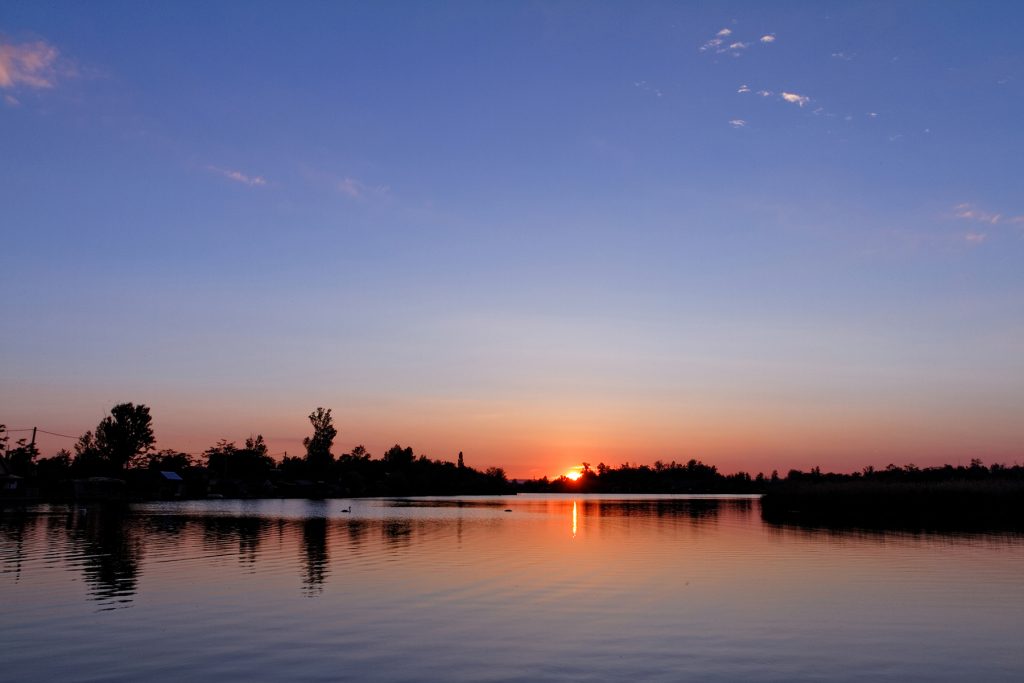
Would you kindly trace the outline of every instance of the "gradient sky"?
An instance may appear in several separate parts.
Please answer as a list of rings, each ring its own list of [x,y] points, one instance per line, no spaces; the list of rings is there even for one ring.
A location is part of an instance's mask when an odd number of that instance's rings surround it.
[[[299,454],[312,408],[332,406],[340,430],[335,453],[363,442],[376,456],[396,441],[445,460],[462,450],[472,466],[501,465],[517,477],[559,474],[574,463],[702,459],[728,471],[916,463],[1024,461],[1024,52],[1021,3],[478,3],[58,3],[6,1],[0,14],[0,221],[4,315],[0,331],[0,423],[76,435],[93,427],[116,402],[150,404],[159,447],[200,452],[217,440],[263,432],[275,453]],[[73,442],[43,435],[43,455]]]

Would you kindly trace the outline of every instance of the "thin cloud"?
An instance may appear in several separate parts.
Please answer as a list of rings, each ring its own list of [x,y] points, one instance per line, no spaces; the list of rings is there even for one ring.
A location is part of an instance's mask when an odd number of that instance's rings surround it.
[[[0,88],[10,89],[21,87],[36,89],[48,89],[54,87],[57,79],[57,63],[59,52],[55,47],[43,41],[17,44],[0,42]]]
[[[830,54],[832,58],[837,59],[844,61],[851,61],[854,57],[854,55],[851,55],[844,52],[834,52]]]
[[[755,93],[759,95],[762,97],[769,97],[773,95],[773,92],[769,90],[763,89],[756,92],[758,93]]]
[[[740,119],[734,119],[729,121],[729,125],[735,128],[745,128],[747,125],[747,121]]]
[[[252,176],[236,170],[226,169],[214,166],[207,166],[208,170],[218,174],[225,178],[244,185],[253,186],[264,186],[268,183],[265,178],[261,176]]]
[[[953,211],[955,218],[968,221],[993,225],[1008,224],[1013,225],[1024,224],[1024,215],[1007,215],[1003,213],[995,213],[983,210],[970,203],[962,203],[953,207]]]
[[[793,93],[783,91],[781,94],[781,98],[787,102],[796,104],[801,107],[805,106],[810,101],[809,97]]]
[[[708,41],[699,48],[699,51],[704,52],[714,48],[718,48],[722,45],[724,41],[720,38],[715,38]],[[722,50],[716,50],[720,52],[724,50]]]
[[[362,197],[365,191],[365,185],[354,178],[346,177],[338,182],[337,188],[340,192],[352,198],[358,198]]]
[[[724,28],[716,33],[714,37],[707,41],[698,48],[700,52],[714,51],[715,54],[723,54],[730,53],[734,57],[740,57],[744,55],[746,50],[752,45],[757,44],[752,40],[737,40],[733,30],[728,28]],[[767,34],[758,39],[762,43],[769,43],[775,41],[775,34]]]
[[[740,86],[740,88],[736,91],[739,93],[748,93],[752,92],[748,85],[745,84]]]
[[[987,240],[987,235],[984,233],[969,232],[964,235],[964,239],[968,244],[973,245],[979,245]]]
[[[656,97],[660,98],[663,97],[663,92],[658,88],[651,86],[648,82],[644,80],[645,81],[638,81],[634,82],[634,86],[639,89],[644,91],[653,93]]]
[[[370,186],[356,178],[347,176],[337,181],[336,186],[337,191],[346,196],[353,199],[361,199],[369,197],[384,197],[390,192],[390,188],[384,185]]]
[[[9,106],[15,107],[20,106],[21,102],[13,96],[9,94],[4,94],[4,102]]]
[[[1002,214],[993,214],[976,208],[969,203],[962,203],[954,206],[954,214],[957,218],[971,221],[995,224],[999,222]]]

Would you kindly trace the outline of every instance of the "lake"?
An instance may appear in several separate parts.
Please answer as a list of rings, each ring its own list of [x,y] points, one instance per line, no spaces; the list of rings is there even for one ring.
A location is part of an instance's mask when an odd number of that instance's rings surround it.
[[[902,681],[1024,681],[1024,536],[1003,534],[922,534],[813,530],[764,524],[756,498],[683,496],[520,496],[498,498],[210,501],[134,505],[122,513],[82,506],[46,506],[0,512],[0,681],[342,680],[347,681]]]

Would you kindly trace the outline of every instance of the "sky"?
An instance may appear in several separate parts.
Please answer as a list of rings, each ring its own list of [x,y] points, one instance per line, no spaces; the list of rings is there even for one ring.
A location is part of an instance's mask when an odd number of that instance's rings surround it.
[[[431,457],[504,468],[513,477],[553,476],[576,464],[703,460],[725,472],[801,468],[852,471],[867,465],[1024,461],[1024,132],[1024,51],[1021,3],[847,2],[702,3],[384,2],[63,3],[6,1],[0,13],[0,294],[0,424],[78,436],[125,400],[151,406],[158,446],[200,453],[217,441],[263,433],[273,453],[300,454],[313,408],[331,407],[339,430],[335,454],[362,443],[377,456],[396,441]],[[74,440],[41,434],[43,456]]]

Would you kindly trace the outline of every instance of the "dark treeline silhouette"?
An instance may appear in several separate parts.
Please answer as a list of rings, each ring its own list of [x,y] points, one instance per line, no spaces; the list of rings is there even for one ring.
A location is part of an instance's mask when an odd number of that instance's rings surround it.
[[[0,445],[7,454],[0,461],[0,478],[6,479],[0,499],[55,499],[84,498],[165,499],[220,497],[329,497],[502,494],[514,492],[502,468],[489,468],[482,472],[466,465],[461,451],[456,462],[431,459],[397,443],[376,459],[361,445],[337,457],[331,452],[337,432],[330,409],[318,408],[308,416],[314,433],[304,439],[305,456],[284,457],[279,464],[269,453],[262,434],[249,436],[242,446],[222,439],[198,457],[173,450],[156,450],[149,407],[127,403],[115,406],[96,428],[83,434],[74,445],[74,452],[62,450],[52,457],[40,459],[37,447],[23,439],[10,449],[5,428],[0,424]]]
[[[1024,530],[1024,467],[995,464],[987,467],[976,458],[968,466],[919,468],[913,465],[902,467],[892,465],[880,470],[869,467],[858,473],[850,474],[821,473],[818,467],[807,473],[793,469],[783,481],[767,490],[761,501],[762,517],[769,522],[813,527],[930,530]]]
[[[770,480],[760,473],[754,477],[745,472],[728,475],[720,474],[715,466],[692,459],[685,463],[657,461],[653,466],[624,464],[616,468],[601,463],[593,470],[589,463],[583,463],[580,477],[574,480],[564,476],[551,480],[544,478],[522,482],[519,486],[519,491],[558,493],[759,493],[764,491]]]
[[[656,461],[653,465],[624,464],[616,467],[583,463],[580,478],[539,479],[510,483],[501,467],[479,471],[467,465],[461,452],[454,462],[431,459],[397,443],[376,459],[361,445],[336,457],[332,449],[338,432],[330,409],[319,407],[308,416],[313,433],[304,439],[305,454],[274,461],[261,434],[251,436],[241,445],[221,439],[198,457],[173,450],[156,450],[149,407],[127,403],[117,405],[98,425],[80,437],[71,452],[63,450],[50,458],[40,458],[35,444],[22,439],[11,445],[4,427],[0,424],[0,445],[7,456],[0,459],[0,501],[42,499],[141,499],[302,497],[306,498],[534,493],[733,494],[764,494],[761,509],[766,520],[781,523],[911,527],[1024,527],[1024,467],[972,462],[966,466],[865,468],[852,474],[791,470],[785,475],[741,472],[726,474],[694,458],[684,463]]]

